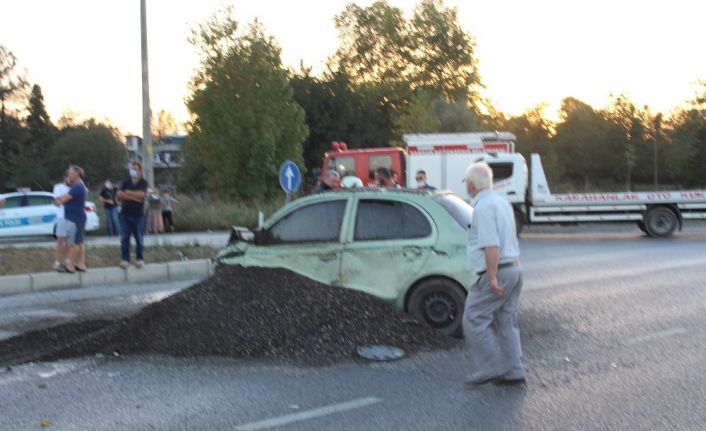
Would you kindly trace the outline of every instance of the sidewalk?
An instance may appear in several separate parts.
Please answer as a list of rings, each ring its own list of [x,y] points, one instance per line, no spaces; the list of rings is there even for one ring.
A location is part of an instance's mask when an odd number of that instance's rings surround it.
[[[206,232],[189,232],[169,234],[149,234],[145,235],[144,240],[145,246],[157,246],[172,245],[176,246],[193,245],[209,246],[219,248],[224,247],[227,243],[230,233],[227,231],[208,231]],[[29,238],[18,238],[0,239],[0,249],[5,248],[52,248],[56,245],[53,239],[46,237],[31,237]],[[95,236],[89,234],[86,238],[86,242],[87,246],[116,246],[120,244],[119,237]]]
[[[197,279],[202,280],[213,274],[215,266],[210,259],[195,260],[150,264],[141,269],[132,267],[125,269],[117,267],[93,268],[84,273],[62,274],[55,272],[50,272],[4,276],[0,277],[0,297],[4,296],[43,291],[89,287],[127,283],[139,283],[168,282]]]

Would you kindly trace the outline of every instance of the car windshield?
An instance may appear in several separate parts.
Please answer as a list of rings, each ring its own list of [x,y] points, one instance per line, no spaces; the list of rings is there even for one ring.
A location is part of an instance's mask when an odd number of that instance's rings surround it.
[[[473,208],[467,203],[455,195],[451,194],[436,195],[433,199],[443,207],[454,219],[462,228],[467,229],[470,225],[472,220]]]

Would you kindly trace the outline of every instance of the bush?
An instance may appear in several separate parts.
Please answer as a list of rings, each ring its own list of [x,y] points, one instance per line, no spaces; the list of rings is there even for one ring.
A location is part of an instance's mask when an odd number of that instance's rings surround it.
[[[262,211],[266,217],[274,213],[283,203],[283,199],[267,200],[233,201],[212,200],[204,196],[187,196],[179,195],[175,197],[180,201],[174,205],[174,221],[177,231],[184,231],[223,230],[229,229],[234,225],[253,227],[257,226],[258,220],[258,212]]]

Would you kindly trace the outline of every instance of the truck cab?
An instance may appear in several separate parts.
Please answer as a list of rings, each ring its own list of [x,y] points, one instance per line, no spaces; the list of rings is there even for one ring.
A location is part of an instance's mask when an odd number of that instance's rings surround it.
[[[493,187],[496,192],[505,197],[512,205],[519,205],[525,203],[529,178],[527,164],[525,159],[520,153],[490,153],[478,157],[476,161],[482,161],[488,163],[493,172],[494,183]]]
[[[354,176],[359,178],[365,187],[375,187],[375,171],[380,168],[386,168],[399,176],[400,183],[404,185],[404,178],[406,166],[405,152],[402,148],[394,147],[366,149],[348,149],[345,143],[333,142],[331,151],[325,152],[321,172],[321,179],[331,170],[337,171],[342,179],[347,176]]]

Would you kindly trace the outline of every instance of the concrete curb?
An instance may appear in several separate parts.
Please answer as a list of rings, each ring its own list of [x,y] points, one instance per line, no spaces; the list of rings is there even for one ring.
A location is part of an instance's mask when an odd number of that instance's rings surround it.
[[[179,261],[145,265],[142,269],[131,267],[126,270],[121,268],[113,267],[89,269],[87,273],[65,274],[51,272],[4,276],[0,277],[0,297],[20,294],[64,289],[83,288],[105,285],[130,283],[166,282],[193,279],[202,280],[212,275],[215,269],[215,264],[209,259],[201,259],[199,260]]]

